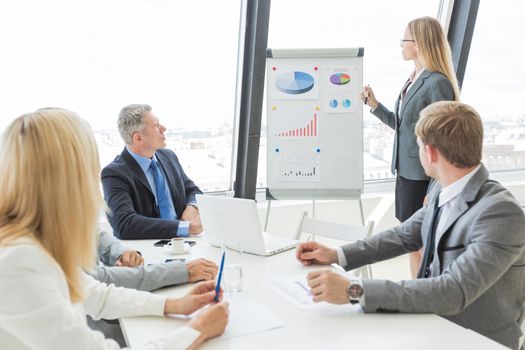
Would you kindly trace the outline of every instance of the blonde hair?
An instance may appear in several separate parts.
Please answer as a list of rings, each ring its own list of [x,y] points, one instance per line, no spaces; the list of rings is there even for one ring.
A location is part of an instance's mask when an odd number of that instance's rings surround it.
[[[103,202],[99,182],[100,167],[97,147],[91,129],[86,121],[80,118],[73,112],[56,108],[46,108],[22,116],[14,120],[5,131],[0,143],[0,246],[9,245],[15,238],[26,236],[36,240],[60,266],[66,277],[72,303],[82,301],[81,269],[90,269],[94,266],[97,220]]]
[[[423,109],[420,113],[420,117],[416,125],[415,130],[416,134],[424,145],[431,145],[438,150],[445,158],[450,163],[459,168],[466,168],[478,165],[481,161],[482,157],[483,131],[482,121],[479,115],[474,108],[466,104],[455,101],[440,101],[432,104]]]
[[[439,72],[446,76],[451,83],[454,91],[454,100],[459,101],[460,97],[460,92],[457,80],[453,67],[450,47],[443,29],[439,21],[434,18],[426,17],[416,18],[408,23],[408,30],[416,42],[418,49],[418,55],[424,68],[433,72]]]

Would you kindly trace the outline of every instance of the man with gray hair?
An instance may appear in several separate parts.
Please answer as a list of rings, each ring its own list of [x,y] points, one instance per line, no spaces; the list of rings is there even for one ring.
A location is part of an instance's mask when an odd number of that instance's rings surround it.
[[[174,152],[166,148],[165,127],[159,123],[159,119],[153,114],[151,106],[144,104],[131,104],[121,110],[118,120],[119,132],[126,145],[121,154],[112,162],[103,169],[101,174],[105,200],[110,210],[108,218],[116,236],[122,239],[147,239],[194,235],[202,233],[202,226],[194,195],[203,193],[185,173]]]

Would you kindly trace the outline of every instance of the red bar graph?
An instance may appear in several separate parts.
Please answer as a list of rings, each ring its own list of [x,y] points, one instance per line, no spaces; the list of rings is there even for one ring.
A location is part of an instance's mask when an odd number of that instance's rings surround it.
[[[314,115],[312,119],[308,122],[308,124],[303,127],[289,130],[278,133],[277,136],[286,137],[317,137],[318,133],[317,126],[317,113],[314,113]]]

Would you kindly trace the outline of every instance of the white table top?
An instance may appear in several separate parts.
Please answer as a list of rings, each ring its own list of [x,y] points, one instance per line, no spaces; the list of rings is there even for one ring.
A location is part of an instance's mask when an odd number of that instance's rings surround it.
[[[319,267],[304,267],[295,260],[294,249],[269,257],[261,257],[249,254],[243,254],[243,293],[286,323],[284,327],[253,334],[230,338],[216,338],[205,342],[200,348],[205,349],[278,349],[287,348],[310,349],[341,349],[345,348],[380,349],[456,349],[460,348],[495,349],[504,347],[482,335],[459,326],[441,317],[431,314],[364,314],[358,305],[337,307],[330,305],[302,311],[293,306],[269,286],[268,282],[277,278],[302,274]],[[129,346],[134,347],[164,335],[166,331],[182,326],[187,321],[170,318],[150,317],[121,318],[122,329]],[[192,237],[197,243],[188,254],[173,256],[166,253],[163,247],[153,247],[154,240],[126,241],[126,245],[141,251],[147,263],[156,263],[168,258],[181,258],[192,259],[203,257],[219,263],[220,253],[219,248],[211,247],[200,237]],[[179,296],[185,293],[192,285],[181,286],[163,289],[155,292],[162,295]]]

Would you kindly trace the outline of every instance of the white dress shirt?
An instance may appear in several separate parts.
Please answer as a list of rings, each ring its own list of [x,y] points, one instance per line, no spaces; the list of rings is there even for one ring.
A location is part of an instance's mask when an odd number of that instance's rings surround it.
[[[113,339],[105,339],[102,333],[90,329],[87,324],[86,313],[95,319],[113,319],[121,317],[149,315],[163,316],[166,297],[130,289],[120,288],[100,283],[88,275],[84,275],[84,292],[85,298],[82,303],[71,304],[68,287],[62,270],[46,251],[30,238],[22,237],[0,248],[0,343],[3,349],[120,349],[119,345]],[[189,327],[183,327],[169,333],[163,338],[144,344],[141,349],[187,349],[201,333]]]

